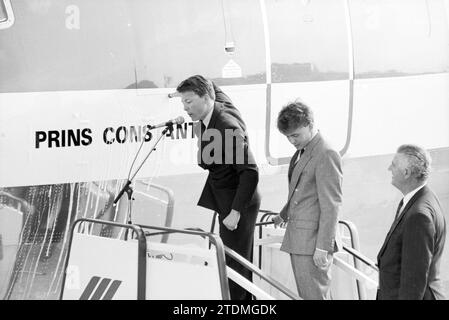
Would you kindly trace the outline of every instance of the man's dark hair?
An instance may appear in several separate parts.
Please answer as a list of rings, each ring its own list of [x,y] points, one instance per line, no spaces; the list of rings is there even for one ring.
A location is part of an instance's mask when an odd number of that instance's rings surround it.
[[[192,91],[200,97],[202,97],[207,94],[212,100],[215,100],[215,93],[212,82],[200,75],[194,75],[183,81],[179,84],[177,88],[177,92],[181,93],[189,91]]]
[[[281,109],[278,116],[277,122],[277,126],[280,132],[284,133],[289,132],[296,129],[300,127],[305,127],[310,125],[310,128],[313,128],[314,120],[313,113],[311,109],[307,105],[297,99],[296,101],[290,102]]]

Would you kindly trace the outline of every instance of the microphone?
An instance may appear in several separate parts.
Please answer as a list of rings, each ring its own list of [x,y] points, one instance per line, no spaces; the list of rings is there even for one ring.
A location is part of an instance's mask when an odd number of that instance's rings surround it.
[[[170,93],[168,94],[168,98],[182,97],[181,96],[181,94],[180,93],[176,91],[177,92]]]
[[[150,126],[150,130],[153,129],[163,127],[171,126],[175,124],[177,125],[179,124],[183,124],[185,121],[183,117],[181,116],[178,117],[174,119],[168,120],[170,121],[160,123],[156,125]]]

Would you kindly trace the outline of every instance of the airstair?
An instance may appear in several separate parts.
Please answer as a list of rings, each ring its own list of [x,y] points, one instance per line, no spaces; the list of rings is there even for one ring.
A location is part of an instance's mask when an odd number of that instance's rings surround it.
[[[94,184],[87,189],[85,210],[81,210],[74,221],[69,224],[64,236],[67,240],[66,250],[61,252],[61,267],[50,273],[40,275],[39,268],[20,268],[29,260],[22,260],[29,255],[19,254],[27,243],[22,237],[22,229],[25,219],[32,217],[32,207],[21,199],[5,193],[1,195],[0,219],[7,219],[8,223],[0,223],[0,273],[3,277],[0,293],[6,299],[13,298],[29,287],[22,288],[23,279],[38,277],[56,279],[62,278],[57,295],[62,299],[171,299],[200,300],[207,299],[228,300],[229,296],[228,279],[232,280],[249,292],[258,300],[282,299],[299,300],[288,254],[279,250],[286,226],[275,228],[271,220],[274,212],[261,210],[254,237],[254,255],[253,264],[223,245],[216,229],[216,215],[212,220],[211,230],[207,232],[196,228],[179,229],[172,227],[174,208],[174,197],[172,192],[164,187],[139,181],[136,185],[133,215],[133,224],[126,223],[126,203],[114,211],[110,205],[114,192],[100,195]],[[331,290],[333,299],[374,299],[377,283],[377,268],[374,263],[360,253],[359,241],[356,227],[350,221],[339,221],[344,243],[343,250],[335,254]],[[253,273],[252,283],[225,265],[226,256],[232,257]],[[91,207],[98,208],[92,211]]]
[[[70,245],[66,263],[61,299],[139,299],[162,300],[229,300],[228,278],[232,280],[252,294],[255,300],[267,300],[282,299],[301,300],[296,291],[288,255],[279,250],[285,228],[275,228],[269,219],[273,212],[266,212],[258,222],[255,240],[255,264],[251,263],[224,245],[218,235],[210,232],[144,225],[129,225],[93,219],[78,219],[73,225],[70,237]],[[370,260],[358,252],[358,237],[354,225],[349,222],[341,221],[340,226],[346,228],[348,233],[343,251],[335,254],[334,259],[332,294],[334,299],[368,299],[367,290],[375,290],[377,283],[373,274],[366,274],[367,268],[375,271],[376,267]],[[93,230],[93,225],[101,225],[128,230],[127,237],[119,239],[90,234],[79,230]],[[226,254],[238,261],[253,273],[253,283],[225,265]],[[200,237],[204,245],[197,245]],[[82,228],[87,223],[91,228]]]

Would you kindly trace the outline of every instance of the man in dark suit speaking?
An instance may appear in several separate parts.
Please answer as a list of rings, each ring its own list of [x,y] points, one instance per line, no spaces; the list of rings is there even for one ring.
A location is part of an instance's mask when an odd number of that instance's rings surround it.
[[[378,255],[379,279],[379,287],[377,299],[384,300],[406,299],[411,300],[427,300],[444,299],[442,284],[439,274],[440,265],[446,236],[446,224],[438,198],[426,184],[430,171],[431,158],[427,151],[415,145],[402,145],[398,149],[389,169],[392,173],[392,183],[404,196],[398,206],[395,219],[387,235],[384,243]]]
[[[252,262],[253,235],[260,204],[260,198],[257,187],[259,177],[258,169],[248,143],[248,137],[246,131],[246,126],[239,112],[232,103],[228,96],[210,81],[199,75],[195,75],[181,82],[176,90],[180,93],[184,109],[193,121],[199,121],[195,131],[201,131],[198,135],[198,165],[209,172],[205,185],[197,205],[216,211],[218,215],[220,230],[220,236],[224,244],[248,260]],[[250,299],[251,295],[232,281],[230,281],[230,289],[231,299],[239,300]],[[227,265],[251,281],[251,273],[237,262],[227,257]]]

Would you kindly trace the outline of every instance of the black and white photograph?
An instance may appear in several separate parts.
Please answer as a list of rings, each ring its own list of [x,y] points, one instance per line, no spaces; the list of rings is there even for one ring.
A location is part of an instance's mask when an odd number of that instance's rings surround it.
[[[449,300],[449,245],[445,244],[449,214],[449,0],[0,0],[0,300],[155,300],[168,303],[158,307],[170,319],[244,316],[280,319],[286,305],[301,307],[302,300]]]

